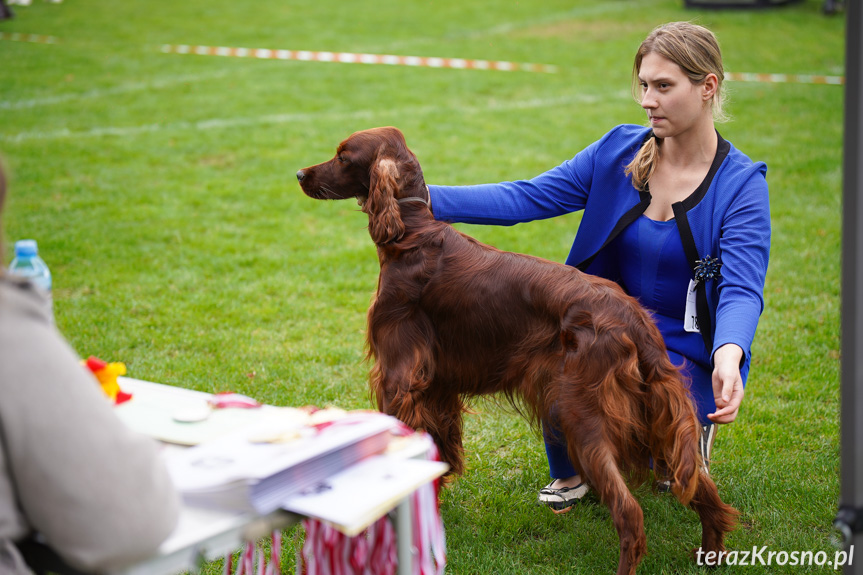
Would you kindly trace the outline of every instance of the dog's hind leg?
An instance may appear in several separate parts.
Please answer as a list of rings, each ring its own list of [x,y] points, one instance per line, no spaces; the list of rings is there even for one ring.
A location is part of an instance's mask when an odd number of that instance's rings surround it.
[[[621,544],[617,575],[634,575],[637,567],[646,552],[646,536],[644,530],[643,511],[629,490],[618,465],[619,450],[626,449],[624,442],[637,438],[636,428],[631,426],[636,415],[622,388],[628,371],[638,372],[632,341],[609,337],[609,329],[600,333],[590,312],[575,307],[568,311],[563,321],[560,337],[565,352],[563,369],[558,380],[549,388],[556,392],[549,397],[550,403],[556,404],[560,430],[566,439],[571,460],[609,508]],[[620,357],[628,357],[631,361],[621,364]],[[615,413],[605,408],[610,405],[616,408]],[[620,348],[628,342],[628,347]]]
[[[617,575],[634,575],[637,567],[646,552],[646,536],[644,530],[643,511],[631,493],[615,460],[616,449],[612,442],[606,440],[602,421],[597,417],[571,411],[567,413],[561,413],[561,430],[566,437],[572,461],[577,461],[583,477],[597,492],[601,500],[610,510],[613,522],[620,540],[620,553]]]
[[[584,456],[581,460],[584,475],[588,481],[597,491],[602,501],[608,506],[620,540],[620,553],[617,575],[634,575],[637,567],[646,552],[646,538],[644,530],[643,513],[641,508],[630,492],[609,451],[595,450],[592,454]]]
[[[711,477],[706,473],[702,471],[698,479],[698,485],[694,496],[689,506],[698,513],[702,526],[702,540],[701,549],[705,552],[714,551],[719,552],[724,550],[724,534],[734,529],[739,514],[737,510],[723,502],[719,496],[717,488]]]

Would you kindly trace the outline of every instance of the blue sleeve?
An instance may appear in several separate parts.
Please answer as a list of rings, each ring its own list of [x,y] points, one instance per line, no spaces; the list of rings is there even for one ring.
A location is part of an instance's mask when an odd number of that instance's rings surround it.
[[[744,350],[745,357],[749,358],[758,320],[764,306],[763,294],[769,257],[771,230],[767,181],[761,172],[756,172],[748,180],[735,200],[730,206],[722,224],[720,246],[722,266],[718,292],[719,297],[716,314],[716,325],[712,355],[720,346],[734,342]]]
[[[445,221],[478,224],[508,225],[553,217],[580,210],[584,208],[591,185],[598,141],[580,152],[573,158],[529,180],[465,186],[429,186],[432,209],[436,219]]]

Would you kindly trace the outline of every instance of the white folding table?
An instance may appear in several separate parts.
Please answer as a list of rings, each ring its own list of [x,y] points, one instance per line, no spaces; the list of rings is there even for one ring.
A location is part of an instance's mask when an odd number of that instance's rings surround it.
[[[275,530],[285,529],[300,522],[303,516],[281,510],[263,515],[250,512],[232,512],[184,505],[175,531],[163,542],[155,556],[111,575],[172,575],[189,570],[197,570],[203,563],[218,559],[242,548],[245,543],[255,541],[270,534]],[[129,378],[118,378],[121,389],[132,394],[132,399],[127,407],[120,405],[115,411],[130,427],[161,440],[165,434],[188,434],[190,442],[198,441],[201,436],[212,435],[213,429],[207,429],[209,422],[197,431],[190,426],[172,430],[170,412],[205,402],[211,395],[206,393]],[[414,490],[408,490],[403,493],[387,493],[397,501],[391,508],[381,511],[377,519],[394,511],[397,539],[399,575],[410,575],[413,560],[411,508],[407,499]],[[417,440],[403,449],[403,456],[426,459],[430,445],[430,437],[417,434]],[[212,421],[213,425],[226,429],[243,425],[242,416],[230,420]],[[427,482],[433,481],[445,471],[445,466],[429,476]],[[264,405],[259,415],[265,415],[276,407]],[[178,449],[176,445],[165,445],[169,449]],[[248,413],[249,421],[257,415]]]

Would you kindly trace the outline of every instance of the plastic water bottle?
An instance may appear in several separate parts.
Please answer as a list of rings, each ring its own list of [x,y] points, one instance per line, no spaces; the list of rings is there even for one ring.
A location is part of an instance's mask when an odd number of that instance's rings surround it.
[[[38,254],[38,246],[36,240],[20,240],[15,243],[15,256],[9,267],[9,272],[15,275],[28,278],[34,284],[43,290],[49,298],[49,305],[52,309],[52,301],[51,297],[52,281],[51,273],[47,265]]]

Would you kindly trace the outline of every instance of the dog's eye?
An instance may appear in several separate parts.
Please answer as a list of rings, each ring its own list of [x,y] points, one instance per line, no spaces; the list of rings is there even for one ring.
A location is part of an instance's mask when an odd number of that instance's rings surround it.
[[[349,163],[349,159],[348,161],[343,155],[339,154],[337,157],[338,161],[341,163]]]

